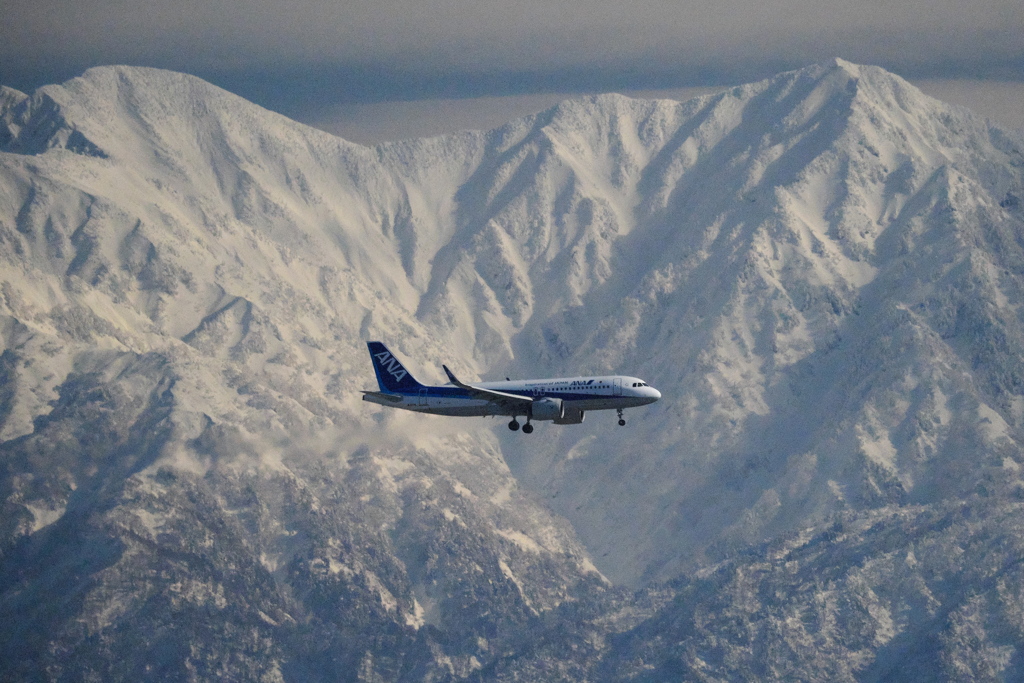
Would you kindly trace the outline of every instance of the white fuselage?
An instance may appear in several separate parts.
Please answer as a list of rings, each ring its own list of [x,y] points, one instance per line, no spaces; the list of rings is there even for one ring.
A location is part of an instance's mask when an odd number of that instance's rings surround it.
[[[535,399],[556,399],[562,401],[567,408],[583,411],[629,408],[652,403],[660,398],[661,393],[638,378],[626,376],[604,376],[487,382],[475,383],[474,387]],[[489,400],[473,397],[469,391],[451,384],[439,386],[424,386],[414,393],[390,393],[385,396],[368,395],[365,399],[385,406],[432,414],[452,416],[487,416],[494,415],[527,416],[528,410],[516,405],[505,405]]]

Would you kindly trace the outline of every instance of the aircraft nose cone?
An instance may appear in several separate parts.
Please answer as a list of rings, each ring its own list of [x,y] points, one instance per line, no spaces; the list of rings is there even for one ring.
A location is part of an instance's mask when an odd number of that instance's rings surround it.
[[[639,391],[643,392],[640,395],[642,396],[645,403],[652,403],[658,401],[661,397],[661,393],[653,387],[649,386],[645,386]]]

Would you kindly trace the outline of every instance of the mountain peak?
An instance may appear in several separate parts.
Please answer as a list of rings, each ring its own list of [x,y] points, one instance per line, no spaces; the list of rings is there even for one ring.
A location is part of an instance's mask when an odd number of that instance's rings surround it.
[[[8,109],[18,104],[27,99],[27,95],[13,88],[0,85],[0,116]]]
[[[82,75],[59,85],[44,86],[14,106],[8,107],[3,119],[9,132],[5,151],[34,154],[55,148],[96,156],[129,156],[139,153],[139,145],[149,146],[155,141],[147,138],[166,136],[198,125],[205,126],[210,134],[231,130],[236,134],[246,134],[240,129],[247,128],[250,133],[276,131],[283,135],[307,137],[333,138],[329,134],[310,128],[259,106],[194,76],[150,67],[115,65],[90,68]]]
[[[832,62],[836,68],[841,69],[854,76],[859,76],[862,66],[837,57]]]

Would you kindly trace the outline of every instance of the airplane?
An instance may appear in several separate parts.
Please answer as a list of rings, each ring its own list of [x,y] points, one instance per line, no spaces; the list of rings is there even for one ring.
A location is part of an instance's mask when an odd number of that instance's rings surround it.
[[[526,417],[521,430],[527,434],[533,433],[532,421],[551,421],[557,425],[581,424],[587,411],[613,409],[617,410],[619,426],[624,426],[623,409],[653,403],[661,397],[660,392],[639,378],[619,375],[488,382],[469,384],[460,381],[446,365],[442,366],[451,383],[440,386],[427,386],[418,382],[382,342],[371,341],[367,343],[380,391],[363,391],[363,400],[389,407],[436,415],[453,416],[512,416],[508,428],[514,432],[520,428],[519,417]]]

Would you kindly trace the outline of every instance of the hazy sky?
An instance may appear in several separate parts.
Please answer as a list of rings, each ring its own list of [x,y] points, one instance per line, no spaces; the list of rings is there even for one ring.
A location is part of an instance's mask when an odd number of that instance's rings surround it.
[[[63,81],[94,65],[121,63],[163,67],[195,74],[277,111],[299,118],[316,118],[332,108],[387,102],[457,99],[723,85],[750,81],[837,56],[856,62],[881,65],[909,79],[993,80],[1012,84],[1024,81],[1024,3],[1020,0],[921,0],[899,3],[881,0],[634,0],[627,2],[604,0],[294,0],[288,3],[265,0],[78,0],[4,0],[0,24],[0,83],[29,91],[42,84]]]

